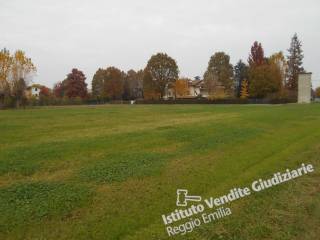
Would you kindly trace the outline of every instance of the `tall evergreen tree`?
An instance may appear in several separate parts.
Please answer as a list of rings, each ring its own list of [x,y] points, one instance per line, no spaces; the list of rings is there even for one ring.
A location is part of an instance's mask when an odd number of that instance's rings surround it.
[[[238,60],[240,61],[235,65],[234,70],[235,89],[235,93],[237,97],[240,97],[241,88],[243,80],[248,78],[248,67],[242,60]]]
[[[297,90],[298,84],[298,79],[299,73],[303,72],[304,70],[303,65],[302,67],[303,62],[304,54],[303,56],[302,44],[300,40],[299,40],[297,35],[296,32],[292,38],[290,47],[288,50],[289,54],[287,57],[288,64],[287,79],[287,88],[291,90]]]

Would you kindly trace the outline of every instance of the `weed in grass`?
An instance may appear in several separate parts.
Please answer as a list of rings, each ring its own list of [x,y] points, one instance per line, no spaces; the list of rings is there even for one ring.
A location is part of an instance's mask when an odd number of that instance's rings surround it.
[[[171,155],[166,153],[146,152],[139,152],[133,153],[127,152],[129,153],[117,153],[109,155],[104,159],[97,162],[92,165],[94,166],[88,166],[80,171],[80,175],[83,179],[91,181],[100,182],[107,182],[107,183],[124,181],[132,177],[137,177],[150,176],[158,173],[160,169],[164,166],[166,161]]]
[[[61,143],[41,143],[39,144],[31,145],[29,146],[17,147],[10,149],[3,150],[0,154],[0,176],[7,173],[11,172],[18,173],[22,175],[27,176],[31,175],[40,169],[43,164],[46,164],[50,161],[56,161],[60,159],[66,152],[68,145]]]
[[[35,183],[26,183],[14,185],[0,189],[0,231],[7,231],[21,225],[25,225],[31,222],[35,222],[54,217],[63,217],[68,215],[73,210],[84,205],[91,195],[91,191],[85,186],[79,186],[60,183],[39,182]]]
[[[249,138],[254,137],[263,132],[263,130],[257,128],[249,127],[237,127],[229,124],[210,124],[206,123],[206,124],[197,125],[196,127],[192,126],[180,126],[173,129],[169,130],[165,133],[168,140],[175,142],[182,142],[186,143],[185,147],[181,150],[187,154],[190,150],[204,151],[209,150],[215,149],[214,148],[228,145],[243,141]]]

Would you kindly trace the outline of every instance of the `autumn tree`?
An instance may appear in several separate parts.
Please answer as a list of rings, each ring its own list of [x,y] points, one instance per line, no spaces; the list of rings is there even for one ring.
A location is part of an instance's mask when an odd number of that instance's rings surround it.
[[[286,80],[286,75],[288,68],[287,62],[282,52],[281,51],[279,52],[274,54],[269,57],[269,64],[273,64],[277,66],[281,72],[282,84],[284,87]]]
[[[58,82],[55,85],[54,83],[53,92],[54,97],[59,98],[63,98],[65,95],[65,91],[64,82],[60,82],[62,81]]]
[[[236,65],[235,65],[234,69],[234,73],[235,89],[235,93],[237,97],[240,97],[241,94],[240,94],[242,87],[242,82],[246,79],[248,79],[248,66],[241,60],[240,59]]]
[[[137,72],[133,70],[129,70],[126,74],[124,85],[124,99],[135,99],[142,98],[143,94],[143,70],[140,70]]]
[[[282,78],[281,73],[279,69],[276,65],[272,64],[266,64],[259,66],[251,67],[249,71],[249,90],[250,96],[258,98],[264,98],[270,96],[271,94],[275,94],[279,92],[281,88],[281,80]]]
[[[44,86],[40,86],[39,99],[40,106],[41,105],[48,105],[52,102],[50,102],[52,99],[52,93],[50,89],[48,87]]]
[[[83,99],[87,97],[88,92],[87,91],[87,86],[86,81],[85,83],[86,78],[83,72],[79,70],[74,68],[67,76],[66,81],[65,79],[63,85],[65,89],[65,96],[67,96],[69,98],[76,98],[78,97]]]
[[[280,86],[279,95],[282,96],[287,96],[287,92],[285,88],[286,84],[286,76],[288,68],[287,62],[282,52],[278,52],[270,56],[268,60],[268,63],[279,69],[281,75],[280,84],[279,82]]]
[[[165,94],[166,89],[168,85],[173,83],[178,79],[179,71],[177,64],[175,60],[164,53],[159,53],[157,54],[152,56],[148,62],[148,63],[145,69],[146,75],[152,82],[148,87],[152,86],[157,93],[159,93],[160,97],[163,98]]]
[[[92,81],[92,95],[99,98],[101,97],[105,97],[104,88],[104,83],[106,76],[106,71],[103,69],[99,68],[94,75]]]
[[[143,73],[143,98],[147,100],[154,99],[158,100],[159,99],[161,98],[160,94],[156,85],[156,83],[153,79],[150,72],[145,69]]]
[[[223,91],[225,95],[227,95],[231,94],[233,86],[233,67],[231,63],[230,65],[230,59],[229,55],[228,55],[223,52],[216,52],[211,58],[208,64],[207,70],[206,71],[204,75],[204,80],[208,89],[208,90],[211,95],[215,95],[219,90],[219,89]]]
[[[99,68],[94,75],[92,82],[92,92],[94,97],[101,98],[105,98],[114,100],[118,100],[123,98],[124,96],[124,87],[125,82],[126,74],[119,69],[114,67],[109,67],[105,69]],[[127,92],[129,98],[129,90],[128,88],[128,94]]]
[[[289,54],[287,57],[288,66],[287,75],[287,85],[288,89],[296,91],[298,86],[298,79],[299,73],[303,72],[304,70],[303,65],[302,67],[303,62],[304,54],[303,56],[302,44],[298,37],[296,33],[292,38],[290,47],[288,50]]]
[[[15,99],[17,109],[18,108],[19,108],[22,103],[24,102],[25,98],[25,91],[27,87],[27,85],[26,81],[22,78],[15,80],[14,83],[12,90],[12,95]]]
[[[128,71],[130,72],[130,76],[129,77],[127,72],[127,74],[124,74],[123,83],[123,88],[122,99],[125,100],[130,100],[131,98],[131,90],[130,92],[131,85],[130,87],[132,78],[135,74],[135,71],[134,70],[130,71],[132,70]]]
[[[125,75],[126,74],[117,68],[113,67],[108,67],[105,71],[104,86],[103,84],[104,93],[106,97],[113,100],[117,100],[122,99],[123,91],[123,86]]]
[[[0,98],[3,103],[5,98],[13,98],[18,108],[20,106],[22,101],[25,97],[25,92],[26,88],[34,73],[36,72],[36,68],[32,62],[30,58],[28,58],[24,52],[18,49],[12,56],[9,51],[4,48],[0,53]]]
[[[318,98],[320,98],[320,87],[319,87],[317,88],[316,88],[315,92],[315,96]]]
[[[248,82],[246,79],[243,79],[241,83],[241,87],[240,96],[241,99],[247,99],[249,97]]]
[[[251,49],[248,61],[249,65],[248,75],[249,93],[251,97],[262,98],[268,97],[272,96],[276,94],[281,90],[282,80],[283,74],[282,76],[280,65],[281,57],[279,54],[274,56],[270,59],[266,58],[264,55],[264,51],[261,43],[255,42],[251,48]]]
[[[191,80],[186,78],[182,78],[177,80],[176,81],[174,85],[176,97],[184,97],[189,95],[189,83]]]
[[[44,86],[42,86],[41,85],[40,90],[39,96],[42,97],[48,97],[52,94],[51,93],[49,88]]]
[[[136,75],[136,80],[134,82],[132,91],[132,95],[135,99],[142,98],[143,96],[143,80],[144,72],[141,68],[138,72],[137,70],[135,77]]]
[[[12,64],[12,57],[7,49],[2,49],[0,52],[0,107],[5,104],[6,99],[10,98],[10,90],[9,75]]]
[[[251,51],[248,60],[248,64],[249,62],[250,67],[256,66],[260,66],[264,64],[265,62],[264,50],[263,49],[262,44],[255,41],[252,47],[251,46]]]

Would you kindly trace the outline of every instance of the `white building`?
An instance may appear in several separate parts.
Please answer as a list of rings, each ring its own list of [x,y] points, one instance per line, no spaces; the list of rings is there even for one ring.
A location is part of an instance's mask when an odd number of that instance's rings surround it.
[[[179,98],[197,98],[201,97],[206,98],[208,97],[208,92],[206,88],[203,80],[195,80],[191,81],[191,79],[188,83],[188,94],[184,95],[186,96],[176,97]],[[174,99],[176,96],[174,87],[171,83],[166,89],[166,93],[164,97],[164,99],[168,100],[169,99]]]
[[[208,92],[205,86],[204,81],[205,80],[194,80],[189,82],[189,92],[191,97],[204,97],[204,98],[208,97]]]
[[[26,94],[28,98],[33,98],[31,97],[38,99],[40,94],[41,88],[41,86],[37,84],[35,84],[27,88]]]

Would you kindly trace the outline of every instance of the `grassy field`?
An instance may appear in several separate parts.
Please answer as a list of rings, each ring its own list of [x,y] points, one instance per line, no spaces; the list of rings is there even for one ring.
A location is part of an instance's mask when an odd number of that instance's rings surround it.
[[[186,188],[192,193],[206,197],[221,195],[233,187],[247,185],[257,178],[270,177],[275,172],[297,167],[302,163],[312,163],[316,169],[314,173],[232,203],[233,214],[222,221],[205,225],[191,234],[176,239],[232,239],[236,240],[261,239],[320,239],[320,105],[308,105],[242,106],[217,105],[95,106],[63,107],[0,111],[0,239],[137,239],[168,239],[161,216],[176,209],[176,188]]]

